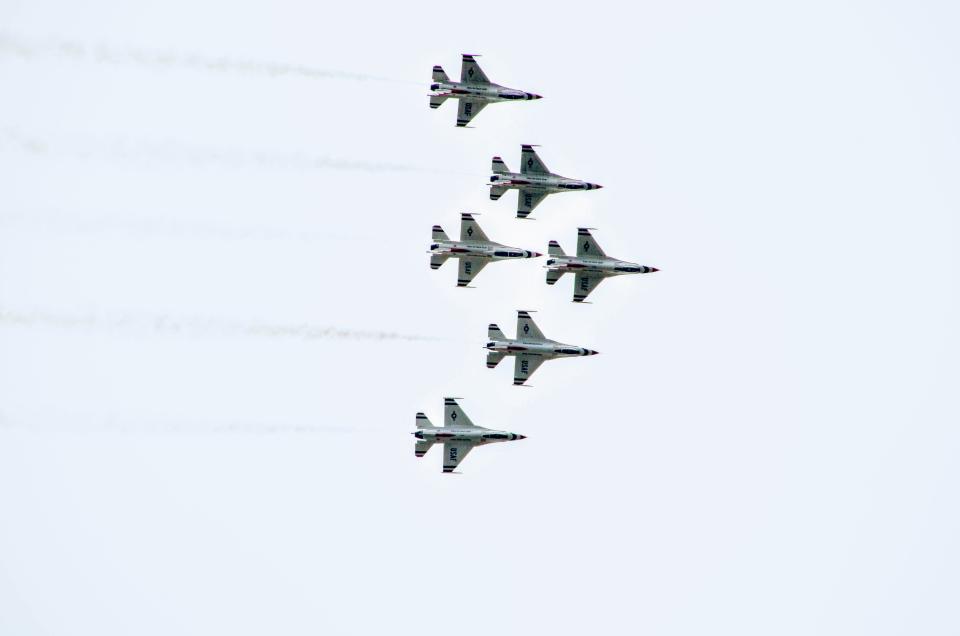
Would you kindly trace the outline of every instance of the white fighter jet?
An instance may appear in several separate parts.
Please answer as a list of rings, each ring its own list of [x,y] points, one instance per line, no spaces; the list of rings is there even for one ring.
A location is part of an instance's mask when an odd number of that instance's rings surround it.
[[[566,273],[575,273],[573,302],[583,302],[587,297],[605,278],[625,274],[650,273],[659,271],[657,268],[623,261],[606,256],[604,252],[595,242],[590,232],[590,228],[578,228],[578,236],[577,253],[575,257],[566,255],[557,241],[553,240],[549,241],[546,279],[547,285],[553,285]]]
[[[506,87],[490,82],[475,60],[475,55],[463,54],[460,82],[452,82],[439,64],[433,67],[431,90],[435,92],[430,97],[430,107],[434,109],[438,108],[449,98],[460,100],[456,126],[464,127],[489,103],[505,101],[542,99],[540,95]]]
[[[461,219],[460,241],[451,241],[440,225],[434,225],[432,231],[433,242],[430,247],[430,265],[432,269],[439,269],[448,258],[459,259],[458,287],[466,287],[487,263],[500,260],[534,258],[542,256],[541,253],[503,245],[491,241],[475,221],[472,214],[462,213]]]
[[[496,324],[489,324],[488,329],[488,343],[484,346],[489,351],[487,355],[487,368],[494,368],[506,356],[515,356],[514,385],[522,385],[545,360],[562,357],[583,356],[596,355],[596,351],[577,346],[563,344],[546,338],[530,317],[529,312],[521,310],[518,313],[517,339],[508,339]]]
[[[490,199],[497,200],[510,189],[518,189],[518,199],[517,218],[526,218],[547,195],[560,192],[602,189],[601,185],[564,177],[550,172],[531,145],[522,145],[520,173],[510,172],[503,160],[499,156],[492,158],[492,170],[493,174],[490,178]]]
[[[416,414],[417,431],[413,433],[417,440],[415,444],[415,457],[423,457],[435,443],[443,443],[443,473],[452,473],[474,447],[492,443],[525,439],[526,436],[508,432],[488,429],[474,425],[454,399],[449,397],[444,399],[444,427],[434,427],[424,413],[420,412]]]

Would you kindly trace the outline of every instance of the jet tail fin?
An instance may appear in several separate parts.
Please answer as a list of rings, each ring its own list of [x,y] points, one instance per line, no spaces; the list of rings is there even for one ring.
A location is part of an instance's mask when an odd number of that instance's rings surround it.
[[[435,82],[449,82],[449,77],[440,65],[434,65],[432,73],[432,80]]]
[[[488,339],[495,340],[506,340],[506,337],[498,326],[498,325],[491,323],[488,327]]]
[[[550,240],[548,246],[548,256],[565,256],[565,252],[556,240]]]
[[[426,429],[435,428],[424,413],[418,412],[416,415],[416,425],[418,429]]]
[[[490,190],[490,200],[497,200],[504,194],[508,191],[507,187],[495,185],[491,185]]]

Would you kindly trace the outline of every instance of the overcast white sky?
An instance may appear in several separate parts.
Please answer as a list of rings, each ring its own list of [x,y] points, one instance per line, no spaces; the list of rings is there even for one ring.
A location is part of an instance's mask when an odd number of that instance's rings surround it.
[[[13,635],[330,634],[450,634],[865,635],[958,633],[960,349],[958,4],[945,2],[703,2],[534,4],[217,2],[66,2],[2,0],[0,9],[0,633]],[[658,274],[607,281],[583,307],[570,303],[571,280],[547,288],[540,261],[494,264],[468,290],[456,289],[453,266],[431,272],[425,252],[434,222],[455,234],[460,211],[474,211],[492,239],[542,252],[551,238],[571,250],[577,225],[591,226],[608,254],[661,268]],[[491,320],[511,334],[517,308],[532,309],[548,337],[601,350],[602,356],[546,364],[525,390],[512,387],[509,368],[485,369],[482,345]],[[455,476],[442,475],[437,450],[417,461],[410,432],[419,409],[438,422],[444,395],[457,396],[476,423],[527,434],[528,440],[477,450]],[[550,169],[606,185],[602,191],[551,196],[527,223],[514,219],[515,194],[489,202],[485,183],[491,155],[517,167],[520,143],[538,143]],[[477,53],[492,80],[545,95],[539,102],[491,105],[468,130],[454,129],[455,105],[429,110],[426,95],[433,63],[457,76],[460,52]],[[384,79],[263,74],[269,62]],[[371,339],[380,332],[428,339]]]

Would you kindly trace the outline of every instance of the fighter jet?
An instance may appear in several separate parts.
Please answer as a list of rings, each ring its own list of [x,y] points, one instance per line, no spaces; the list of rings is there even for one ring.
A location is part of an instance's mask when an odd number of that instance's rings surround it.
[[[444,427],[434,427],[424,413],[420,412],[416,414],[417,431],[413,433],[417,440],[415,444],[415,457],[423,457],[435,443],[442,443],[444,447],[443,464],[443,473],[452,473],[474,447],[492,443],[525,439],[526,436],[508,432],[488,429],[474,425],[453,398],[446,397],[444,401]]]
[[[489,350],[487,357],[487,368],[494,368],[506,356],[515,356],[514,385],[522,385],[545,360],[563,357],[596,355],[596,351],[577,346],[563,344],[546,338],[530,317],[529,312],[521,310],[518,314],[517,339],[508,339],[496,324],[489,324],[488,329],[488,342],[484,347]]]
[[[500,260],[540,257],[542,253],[502,245],[491,241],[475,221],[472,214],[462,213],[461,219],[460,241],[451,241],[440,225],[434,225],[432,231],[433,242],[430,247],[430,265],[432,269],[439,269],[448,258],[459,259],[458,287],[465,287],[490,262]]]
[[[490,198],[497,201],[508,189],[518,189],[518,199],[517,218],[526,218],[546,196],[553,193],[571,191],[601,189],[600,185],[561,176],[550,172],[534,150],[532,145],[522,145],[520,173],[510,172],[503,160],[499,156],[492,158],[492,170],[493,174],[490,178]]]
[[[516,100],[532,100],[541,99],[540,95],[506,87],[490,82],[475,60],[475,55],[463,54],[460,82],[452,82],[440,65],[434,66],[432,76],[433,82],[430,87],[434,94],[430,95],[430,107],[434,109],[439,108],[447,98],[459,99],[459,107],[456,126],[465,127],[488,103]]]
[[[656,268],[623,261],[606,256],[604,252],[595,242],[590,232],[590,228],[578,228],[577,257],[567,256],[557,241],[553,240],[549,241],[546,279],[547,285],[553,285],[566,273],[575,273],[573,302],[583,302],[592,291],[607,277],[625,274],[650,273],[660,271]]]

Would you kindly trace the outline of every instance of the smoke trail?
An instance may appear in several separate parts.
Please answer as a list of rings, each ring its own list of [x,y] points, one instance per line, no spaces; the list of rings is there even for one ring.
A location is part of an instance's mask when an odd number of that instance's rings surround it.
[[[50,327],[75,330],[158,334],[162,335],[255,337],[277,339],[292,339],[308,341],[323,340],[421,341],[435,341],[439,338],[377,330],[358,330],[329,326],[322,326],[308,323],[288,324],[195,317],[177,317],[162,315],[126,315],[110,317],[92,314],[82,315],[71,315],[59,313],[21,312],[0,308],[0,326],[15,327]]]
[[[399,80],[362,73],[318,68],[281,62],[206,56],[193,53],[183,53],[111,46],[104,44],[87,44],[83,42],[50,38],[45,39],[20,37],[8,32],[0,32],[0,54],[30,61],[41,59],[59,59],[100,64],[132,65],[142,67],[168,69],[183,69],[217,73],[227,73],[270,78],[289,77],[309,79],[334,79],[360,81],[373,81],[421,84],[406,80]]]
[[[0,150],[12,150],[38,156],[65,157],[84,160],[101,158],[130,164],[136,163],[149,165],[153,163],[187,165],[192,167],[255,168],[308,171],[321,170],[335,170],[373,172],[398,172],[419,170],[413,166],[389,162],[341,159],[301,152],[268,151],[252,149],[208,147],[184,143],[176,140],[151,141],[147,140],[132,140],[121,137],[101,138],[85,135],[60,135],[58,139],[25,134],[15,128],[0,128]]]
[[[172,217],[154,216],[140,216],[133,214],[82,214],[45,210],[32,210],[28,212],[16,212],[0,209],[0,229],[35,231],[48,236],[57,233],[77,234],[103,232],[137,236],[191,238],[197,237],[218,240],[260,240],[298,242],[308,244],[335,241],[361,241],[369,238],[361,233],[336,232],[256,226],[242,226],[207,223],[197,220],[186,221]]]
[[[55,412],[16,417],[6,416],[0,412],[0,431],[27,431],[37,433],[95,434],[99,433],[120,434],[231,434],[254,435],[305,434],[319,435],[326,434],[344,435],[369,434],[373,431],[360,425],[355,426],[312,424],[298,422],[243,420],[230,420],[221,422],[178,420],[174,421],[149,417],[118,416],[109,414],[102,416],[87,414]]]

